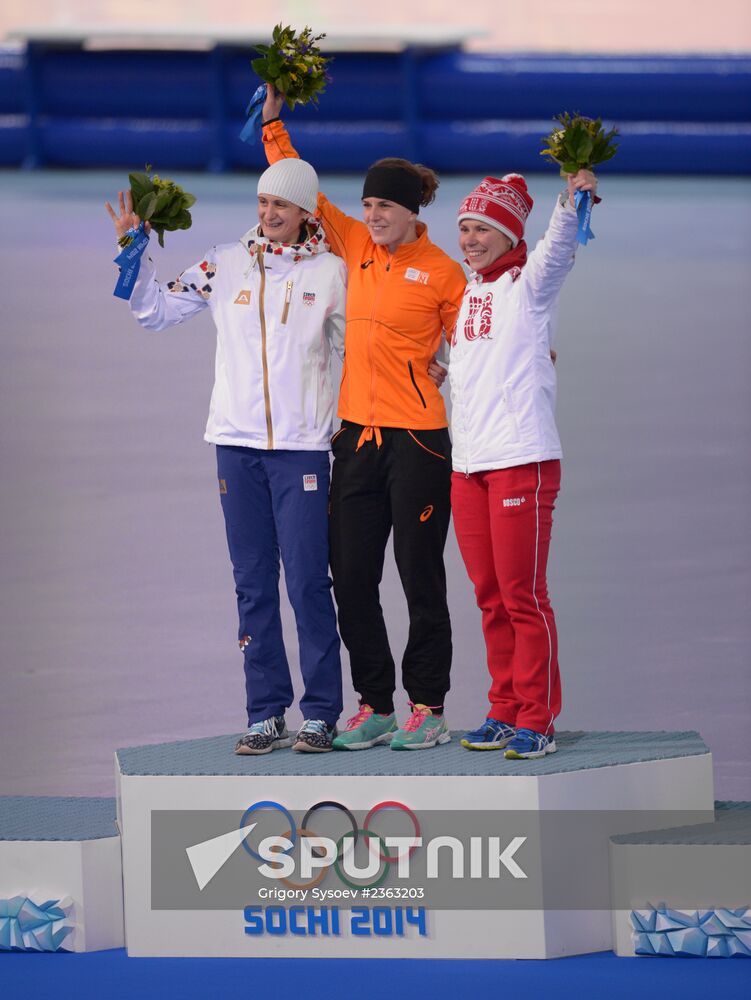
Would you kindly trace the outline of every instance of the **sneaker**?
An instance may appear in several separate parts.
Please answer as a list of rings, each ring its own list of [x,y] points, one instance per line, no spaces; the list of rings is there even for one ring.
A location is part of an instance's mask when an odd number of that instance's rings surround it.
[[[358,750],[370,748],[378,744],[390,743],[394,732],[397,728],[395,714],[382,715],[375,713],[371,705],[363,704],[357,713],[347,721],[345,732],[337,736],[333,742],[334,748],[340,750]]]
[[[517,731],[515,727],[495,719],[488,717],[480,727],[473,731],[467,732],[461,740],[461,745],[467,749],[478,750],[489,750],[502,749],[513,739]]]
[[[541,758],[550,753],[557,752],[553,734],[547,736],[529,729],[519,728],[505,750],[505,758],[510,759],[536,759]]]
[[[292,749],[299,752],[330,752],[333,748],[333,740],[337,733],[336,726],[327,724],[324,720],[305,720],[295,738]]]
[[[289,735],[286,726],[284,716],[278,716],[259,721],[251,725],[245,735],[238,740],[234,752],[239,755],[253,755],[270,753],[274,749],[289,747],[292,743],[292,739]]]
[[[395,733],[391,742],[391,750],[410,750],[428,748],[448,742],[451,738],[446,721],[444,716],[438,717],[434,716],[431,709],[427,706],[420,704],[412,704],[412,714],[404,726]]]

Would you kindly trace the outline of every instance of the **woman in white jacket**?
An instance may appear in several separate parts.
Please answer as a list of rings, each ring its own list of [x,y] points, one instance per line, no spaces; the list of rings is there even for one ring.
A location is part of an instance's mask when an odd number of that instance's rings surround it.
[[[329,445],[335,404],[329,352],[344,353],[345,264],[328,250],[322,228],[314,218],[319,183],[312,165],[300,160],[283,160],[263,172],[258,183],[258,224],[232,243],[215,246],[174,282],[159,284],[151,259],[145,253],[129,304],[137,321],[148,330],[163,330],[210,307],[217,330],[215,377],[205,439],[216,445],[220,496],[234,573],[240,620],[238,638],[244,660],[249,730],[234,747],[237,754],[261,754],[292,744],[297,751],[330,751],[342,702],[340,646],[328,572],[328,533]],[[282,635],[279,594],[280,556],[297,625],[304,690],[300,705],[305,721],[295,738],[289,736],[283,716],[294,697]],[[118,214],[107,203],[118,237],[139,223],[129,194],[120,193]]]
[[[508,758],[538,758],[555,751],[554,722],[561,704],[555,620],[547,592],[546,573],[554,504],[559,490],[561,447],[555,423],[556,378],[551,355],[552,323],[560,289],[574,262],[578,223],[573,201],[576,190],[596,192],[597,181],[591,172],[584,170],[568,177],[568,189],[556,203],[546,235],[529,255],[522,236],[533,203],[523,177],[514,173],[501,179],[487,177],[462,203],[458,217],[460,246],[474,274],[468,284],[452,342],[449,370],[451,384],[453,457],[452,509],[458,542],[481,612],[491,682],[489,714],[483,725],[464,736],[461,744],[470,749],[502,749]]]

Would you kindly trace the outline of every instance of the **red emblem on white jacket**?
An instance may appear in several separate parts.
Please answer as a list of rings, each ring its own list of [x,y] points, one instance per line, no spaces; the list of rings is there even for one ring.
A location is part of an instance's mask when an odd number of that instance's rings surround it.
[[[484,338],[490,338],[491,325],[493,293],[489,292],[483,297],[476,295],[470,295],[468,303],[469,311],[464,326],[465,338],[469,341]],[[479,328],[478,325],[478,312],[479,314]]]

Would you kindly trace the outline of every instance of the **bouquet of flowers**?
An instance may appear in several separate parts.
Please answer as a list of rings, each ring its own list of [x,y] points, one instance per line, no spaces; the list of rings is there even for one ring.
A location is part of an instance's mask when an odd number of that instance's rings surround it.
[[[329,78],[325,68],[332,60],[321,55],[317,42],[324,38],[325,34],[313,35],[311,27],[306,26],[298,36],[291,27],[278,24],[273,28],[271,45],[256,45],[259,57],[252,61],[252,68],[263,81],[273,85],[278,92],[285,95],[287,105],[292,110],[296,104],[318,103],[318,94],[323,91]]]
[[[147,164],[145,172],[129,173],[130,186],[134,210],[143,222],[149,221],[152,229],[157,233],[160,246],[164,247],[164,232],[190,228],[193,223],[189,209],[197,201],[194,195],[185,192],[178,184],[150,173],[151,167]],[[127,247],[135,237],[131,234],[127,234],[120,239],[120,246]]]
[[[576,173],[581,169],[590,169],[597,164],[610,160],[616,153],[619,146],[612,141],[619,133],[615,128],[605,133],[601,118],[593,119],[576,114],[572,116],[565,112],[556,117],[559,127],[554,128],[550,135],[540,140],[548,146],[541,151],[541,155],[549,158],[560,165],[562,175]]]
[[[261,122],[262,110],[266,95],[266,84],[271,84],[277,92],[285,95],[286,103],[291,110],[297,104],[318,103],[318,94],[324,90],[329,78],[326,68],[331,59],[322,56],[317,44],[326,34],[313,35],[310,27],[306,26],[298,36],[291,27],[278,24],[273,28],[271,45],[256,45],[260,57],[252,61],[252,68],[264,82],[256,89],[246,109],[247,120],[240,134],[241,141],[253,143]]]
[[[559,164],[562,176],[575,174],[582,169],[591,170],[595,165],[613,159],[619,146],[612,141],[618,133],[617,128],[605,133],[601,118],[591,119],[578,114],[572,115],[565,112],[555,118],[559,124],[549,135],[541,140],[546,146],[540,154]],[[577,241],[584,246],[594,236],[589,225],[593,203],[590,192],[578,190],[573,198],[579,221]]]

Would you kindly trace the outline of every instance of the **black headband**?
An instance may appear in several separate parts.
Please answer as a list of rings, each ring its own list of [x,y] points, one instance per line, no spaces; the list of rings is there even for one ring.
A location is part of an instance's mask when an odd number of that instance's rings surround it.
[[[418,213],[422,197],[422,181],[420,177],[407,169],[399,167],[374,166],[368,171],[364,183],[362,197],[363,199],[372,197],[391,201],[406,208],[411,212]]]

